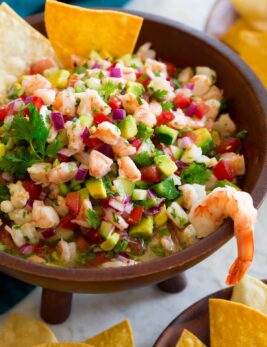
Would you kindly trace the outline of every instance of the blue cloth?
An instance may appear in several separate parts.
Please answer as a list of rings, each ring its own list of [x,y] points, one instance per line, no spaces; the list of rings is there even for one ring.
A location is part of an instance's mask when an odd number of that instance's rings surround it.
[[[6,0],[5,2],[9,4],[17,13],[24,17],[38,12],[42,12],[44,8],[44,5],[45,1],[43,0]],[[61,1],[70,4],[87,7],[121,7],[129,1],[127,0],[82,0],[78,1],[74,0],[71,0],[67,1]],[[1,3],[4,1],[0,1]]]

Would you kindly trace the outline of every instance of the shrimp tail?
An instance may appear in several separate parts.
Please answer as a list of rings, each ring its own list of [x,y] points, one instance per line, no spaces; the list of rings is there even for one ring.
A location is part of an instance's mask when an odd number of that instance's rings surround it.
[[[230,268],[226,281],[226,284],[229,285],[234,285],[240,281],[247,271],[250,266],[252,262],[253,261],[244,261],[237,258],[234,262]]]

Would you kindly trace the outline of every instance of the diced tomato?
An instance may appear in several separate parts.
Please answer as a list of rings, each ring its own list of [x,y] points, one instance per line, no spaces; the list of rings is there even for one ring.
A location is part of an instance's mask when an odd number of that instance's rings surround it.
[[[189,106],[191,101],[189,97],[182,93],[178,93],[174,99],[173,101],[176,107],[179,108],[185,108]]]
[[[22,184],[25,190],[29,193],[30,197],[30,199],[34,200],[38,200],[42,189],[41,185],[38,185],[34,183],[35,182],[28,180],[26,180],[22,182]]]
[[[84,252],[85,253],[89,251],[90,247],[88,241],[81,235],[80,234],[76,240],[77,247],[80,252]]]
[[[31,99],[30,103],[34,105],[39,112],[41,108],[44,104],[43,100],[39,97],[37,96],[34,96],[30,97]],[[24,115],[29,115],[29,111],[28,107],[25,107],[24,112],[23,110]]]
[[[100,199],[100,201],[99,201],[102,207],[107,208],[109,207],[109,200],[111,199],[107,198],[105,199]]]
[[[131,213],[127,220],[128,223],[131,224],[136,224],[140,222],[141,221],[144,210],[144,207],[142,206],[138,206],[134,208]]]
[[[138,81],[140,83],[145,87],[147,87],[151,80],[151,78],[149,76],[145,75],[142,74],[139,78]]]
[[[111,108],[114,109],[120,109],[122,105],[122,102],[118,97],[114,96],[116,97],[111,97],[108,103]]]
[[[140,168],[142,180],[146,182],[153,183],[159,182],[161,177],[160,178],[160,173],[156,165],[151,165],[149,166]]]
[[[175,116],[172,112],[168,111],[163,111],[159,117],[157,119],[157,125],[159,126],[168,122],[174,119],[175,117]]]
[[[70,214],[66,216],[61,219],[60,224],[61,227],[67,229],[74,229],[78,226],[74,223],[72,223],[72,220],[76,218],[77,216],[77,214]]]
[[[221,154],[228,152],[235,152],[240,145],[240,141],[238,138],[232,137],[228,137],[230,138],[225,138],[221,140],[220,144],[216,147],[217,152]]]
[[[225,180],[232,181],[235,175],[235,174],[230,162],[225,160],[220,160],[217,164],[213,169],[213,173],[219,181],[220,180]]]
[[[210,107],[203,102],[202,102],[198,104],[196,109],[195,111],[195,115],[198,119],[202,119],[205,114],[209,112],[210,108]]]
[[[197,135],[192,131],[185,131],[187,132],[182,132],[184,133],[180,136],[183,138],[183,137],[187,137],[191,138],[193,142],[195,142],[197,138]]]
[[[87,261],[86,265],[90,267],[91,266],[98,266],[110,260],[105,256],[105,253],[101,252],[95,254],[95,258],[91,259]]]
[[[101,123],[106,121],[112,123],[112,120],[107,116],[103,114],[99,113],[99,114],[94,115],[94,124],[97,125]]]
[[[167,71],[168,75],[173,76],[175,76],[177,70],[174,64],[170,63],[166,63],[167,69]]]
[[[29,73],[32,74],[42,74],[44,70],[51,68],[56,66],[56,62],[51,58],[46,58],[41,60],[40,60],[31,65]]]
[[[0,106],[0,121],[4,121],[5,117],[8,115],[8,111],[7,107],[3,106]]]
[[[136,77],[137,81],[142,75],[142,72],[140,71],[136,71]]]
[[[86,146],[87,146],[91,149],[93,149],[100,145],[101,143],[102,145],[102,141],[97,138],[94,138],[90,137],[86,139],[85,142]]]
[[[44,253],[44,247],[40,244],[36,244],[34,247],[33,253],[36,254],[40,254]]]
[[[135,139],[130,140],[130,144],[138,150],[139,148],[142,144],[142,140],[138,138],[133,138]]]
[[[66,197],[65,200],[65,202],[67,206],[72,212],[77,213],[79,212],[80,208],[80,203],[81,197],[79,192],[69,192]]]
[[[87,233],[87,238],[89,242],[89,243],[94,244],[99,244],[103,242],[104,240],[99,233],[100,232],[96,229],[90,228]]]

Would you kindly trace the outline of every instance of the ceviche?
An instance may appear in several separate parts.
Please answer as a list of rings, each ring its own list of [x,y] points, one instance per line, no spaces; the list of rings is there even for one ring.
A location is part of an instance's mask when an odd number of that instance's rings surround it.
[[[216,71],[208,67],[200,66],[180,69],[172,64],[155,59],[155,52],[150,48],[150,44],[144,44],[135,55],[127,54],[116,59],[108,53],[92,51],[85,61],[75,58],[72,70],[61,69],[51,57],[33,63],[28,74],[22,76],[9,89],[7,102],[0,109],[1,131],[0,158],[1,182],[0,188],[1,214],[0,250],[40,263],[75,267],[80,266],[91,267],[95,266],[110,267],[129,265],[155,257],[167,256],[193,244],[217,229],[225,217],[232,217],[235,221],[237,239],[244,248],[246,267],[253,258],[253,235],[249,243],[243,232],[245,222],[251,235],[255,221],[255,212],[250,196],[240,191],[237,185],[237,177],[245,174],[245,161],[241,152],[242,140],[246,135],[246,130],[237,133],[235,124],[227,111],[227,105],[222,92],[216,85]],[[244,210],[244,203],[251,216],[249,221]]]

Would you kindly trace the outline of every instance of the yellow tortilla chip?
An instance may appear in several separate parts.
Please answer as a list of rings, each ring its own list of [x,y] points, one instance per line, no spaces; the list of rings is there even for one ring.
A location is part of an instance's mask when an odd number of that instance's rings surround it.
[[[239,39],[240,41],[239,35],[241,30],[250,30],[250,27],[242,19],[238,19],[235,23],[220,39],[228,45],[233,49],[238,52],[239,52]]]
[[[250,31],[240,31],[240,37],[239,48],[241,57],[245,60],[247,64],[251,67],[261,80],[267,89],[267,33],[263,33]]]
[[[241,303],[248,306],[256,309],[267,315],[267,285],[261,281],[253,277],[247,275],[233,288],[233,292],[231,300],[235,302]]]
[[[128,14],[109,10],[96,10],[78,7],[50,0],[46,0],[45,21],[47,33],[59,59],[65,66],[71,66],[71,55],[75,55],[83,58],[87,57],[91,50],[100,50],[104,49],[114,56],[119,56],[128,53],[132,53],[134,49],[142,24],[143,18]]]
[[[182,334],[176,346],[177,347],[206,347],[195,335],[188,331],[189,330],[184,329]]]
[[[210,333],[211,347],[235,347],[255,346],[267,347],[267,316],[254,309],[244,305],[226,300],[216,299],[210,299],[209,302],[210,324]]]
[[[38,344],[53,342],[58,342],[53,332],[49,328],[48,326],[43,323],[28,317],[21,314],[17,313],[10,315],[4,325],[3,330],[0,336],[0,347],[32,347]]]
[[[64,342],[62,343],[51,343],[39,345],[33,346],[36,347],[95,347],[84,343],[72,343]],[[19,346],[17,347],[21,347],[23,346]]]
[[[54,55],[53,48],[48,40],[14,12],[6,3],[2,3],[0,7],[0,48],[1,52],[0,57],[0,102],[4,101],[6,94],[6,90],[8,86],[16,81],[18,77],[25,73],[31,64],[39,59]]]
[[[130,324],[128,320],[126,320],[118,324],[87,340],[85,342],[93,345],[96,347],[134,347],[134,342],[133,333]]]

